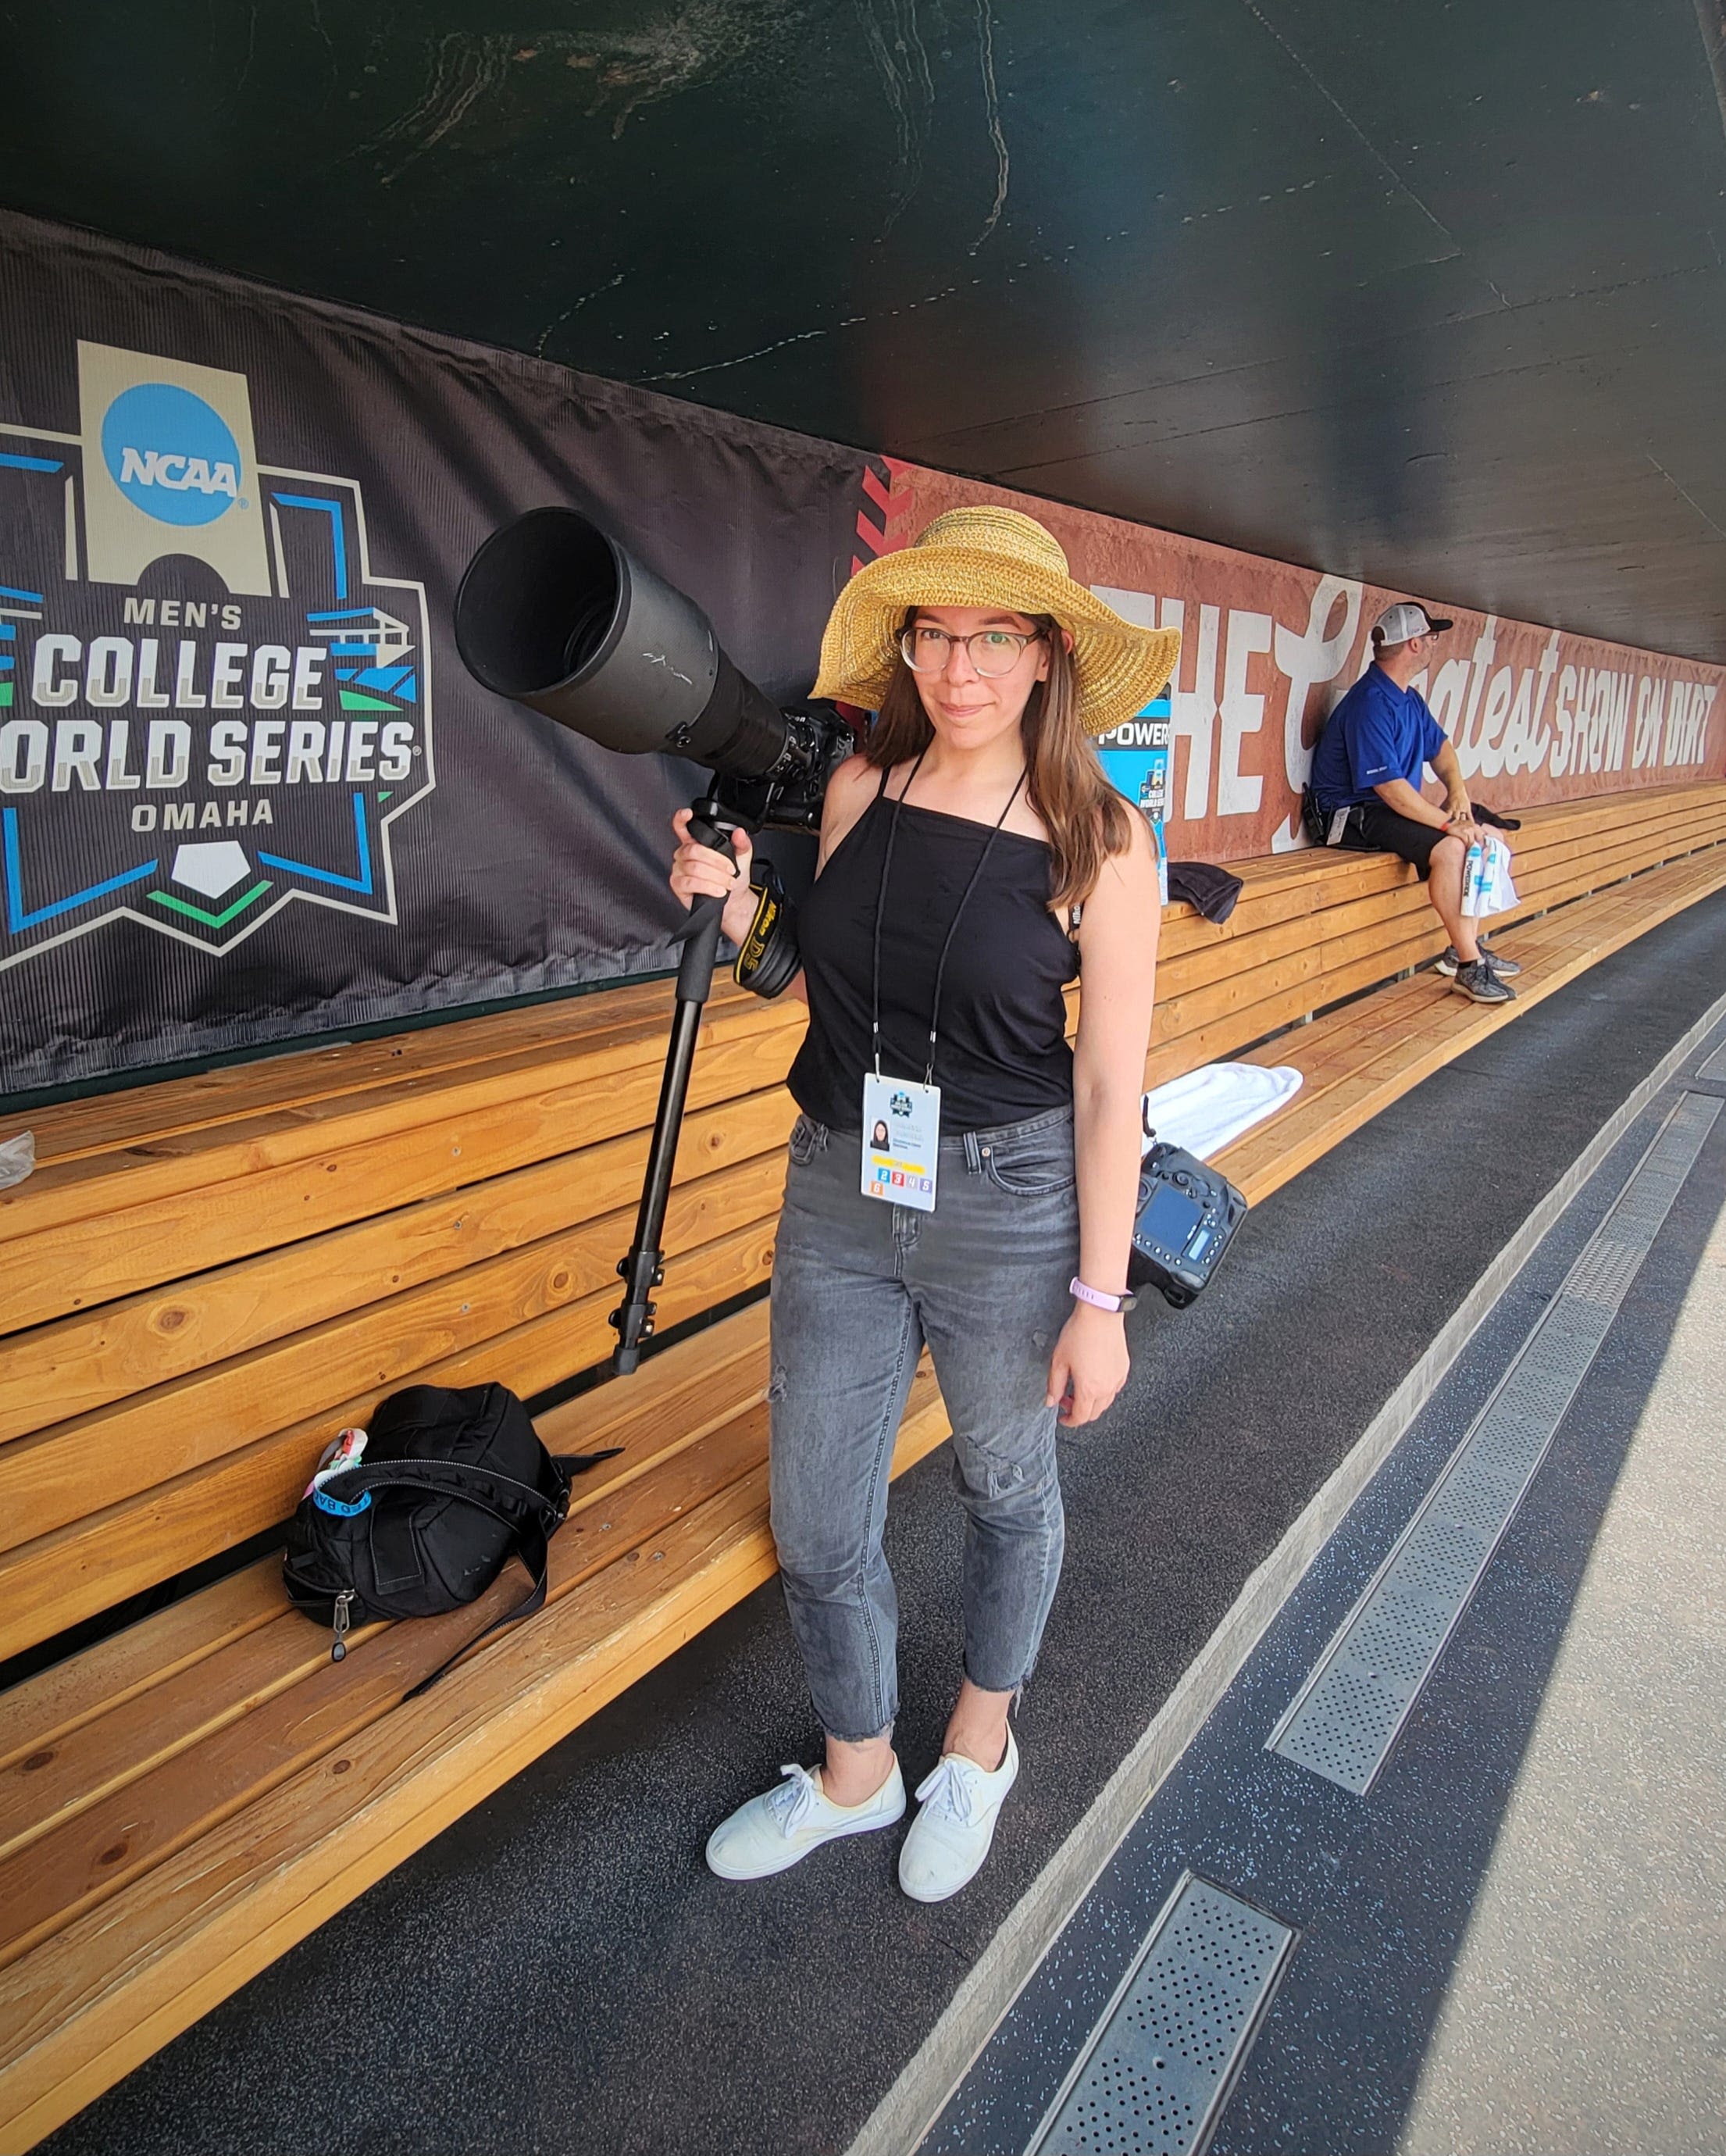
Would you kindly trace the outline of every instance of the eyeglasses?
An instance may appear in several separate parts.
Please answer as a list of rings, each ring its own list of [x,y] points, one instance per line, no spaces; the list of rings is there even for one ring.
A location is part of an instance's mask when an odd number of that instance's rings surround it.
[[[935,627],[919,625],[904,631],[899,644],[906,665],[917,672],[938,673],[946,670],[954,645],[963,645],[975,672],[981,678],[1001,678],[1015,670],[1027,647],[1042,639],[1042,632],[1026,634],[990,629],[959,638]]]

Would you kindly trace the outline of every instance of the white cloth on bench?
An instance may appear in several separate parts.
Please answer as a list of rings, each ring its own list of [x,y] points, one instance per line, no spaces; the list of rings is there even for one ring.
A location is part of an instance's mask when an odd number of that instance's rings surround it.
[[[1226,1061],[1200,1067],[1144,1095],[1144,1122],[1159,1142],[1179,1146],[1201,1159],[1208,1159],[1287,1103],[1303,1085],[1303,1073],[1292,1066],[1268,1066]]]
[[[0,1141],[0,1191],[23,1183],[34,1170],[36,1163],[33,1132],[27,1129],[17,1137]]]

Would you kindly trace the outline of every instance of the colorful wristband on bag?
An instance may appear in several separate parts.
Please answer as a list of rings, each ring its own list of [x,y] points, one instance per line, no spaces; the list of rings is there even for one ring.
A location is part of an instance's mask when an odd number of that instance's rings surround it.
[[[1136,1306],[1137,1295],[1130,1290],[1117,1295],[1095,1290],[1075,1276],[1069,1283],[1069,1292],[1076,1300],[1114,1314],[1125,1314]]]

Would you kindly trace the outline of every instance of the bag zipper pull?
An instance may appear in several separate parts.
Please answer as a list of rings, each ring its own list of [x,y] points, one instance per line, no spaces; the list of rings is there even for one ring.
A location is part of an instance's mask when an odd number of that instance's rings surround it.
[[[334,1639],[331,1651],[331,1661],[339,1662],[345,1659],[347,1652],[346,1635],[350,1627],[350,1605],[354,1599],[355,1589],[340,1590],[335,1599],[333,1614]]]

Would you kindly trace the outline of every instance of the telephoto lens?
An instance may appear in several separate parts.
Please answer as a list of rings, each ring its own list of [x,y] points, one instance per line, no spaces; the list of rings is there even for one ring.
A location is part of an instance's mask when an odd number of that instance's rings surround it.
[[[481,546],[461,581],[454,608],[454,635],[463,662],[482,686],[530,707],[603,747],[626,753],[671,752],[706,765],[722,776],[761,779],[779,768],[789,745],[787,718],[725,656],[704,613],[690,598],[658,577],[587,518],[571,508],[547,507],[528,512],[495,533]]]

